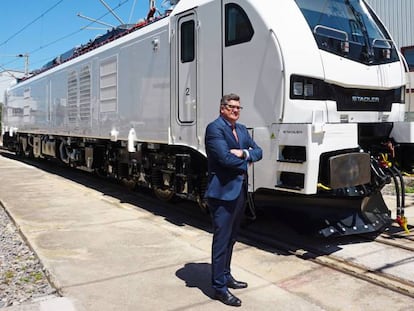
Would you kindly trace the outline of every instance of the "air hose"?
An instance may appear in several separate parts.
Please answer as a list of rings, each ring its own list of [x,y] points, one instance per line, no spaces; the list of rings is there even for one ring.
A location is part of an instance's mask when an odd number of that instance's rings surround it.
[[[396,220],[395,220],[406,233],[409,233],[407,220],[404,215],[405,201],[405,185],[404,180],[400,171],[394,166],[392,164],[388,159],[387,154],[381,154],[380,164],[383,168],[387,170],[394,182],[396,194],[396,203],[397,207],[396,212]]]
[[[397,207],[397,212],[396,221],[405,231],[408,235],[409,232],[407,219],[404,215],[405,203],[405,183],[402,175],[400,171],[395,167],[391,167],[390,170],[394,172],[395,174],[399,179],[399,181],[401,189],[401,205],[399,209]]]

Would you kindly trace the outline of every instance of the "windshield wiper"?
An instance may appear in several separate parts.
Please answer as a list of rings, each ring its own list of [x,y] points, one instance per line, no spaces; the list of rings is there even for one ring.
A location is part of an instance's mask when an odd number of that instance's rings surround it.
[[[362,52],[362,54],[365,59],[370,62],[372,62],[374,58],[374,53],[370,40],[369,35],[367,30],[363,19],[361,13],[357,11],[353,5],[351,4],[350,0],[345,0],[345,3],[349,8],[352,12],[355,17],[355,21],[359,27],[363,36],[363,38],[365,43],[364,50],[366,51]]]

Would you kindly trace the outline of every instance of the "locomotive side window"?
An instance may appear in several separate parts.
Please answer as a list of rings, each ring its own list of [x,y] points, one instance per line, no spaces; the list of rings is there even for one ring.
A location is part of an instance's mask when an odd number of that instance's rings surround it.
[[[402,46],[401,51],[404,56],[406,60],[410,71],[414,71],[414,46],[410,46],[408,47],[403,47]]]
[[[182,63],[191,62],[194,60],[195,56],[195,44],[194,40],[195,36],[195,32],[194,28],[195,24],[193,20],[188,21],[184,22],[181,25],[181,61]]]
[[[250,41],[254,34],[254,31],[251,23],[247,15],[243,9],[237,4],[232,3],[225,6],[225,47],[230,46]]]

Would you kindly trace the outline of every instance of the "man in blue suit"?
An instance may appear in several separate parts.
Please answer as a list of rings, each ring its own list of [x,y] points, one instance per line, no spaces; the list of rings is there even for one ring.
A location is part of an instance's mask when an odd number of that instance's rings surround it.
[[[235,94],[223,95],[220,104],[220,116],[206,127],[205,142],[208,163],[209,183],[205,194],[212,218],[213,228],[212,257],[212,284],[215,291],[214,298],[228,305],[235,306],[241,306],[241,300],[231,293],[228,288],[238,289],[248,287],[247,282],[236,281],[231,274],[230,266],[233,248],[244,212],[247,193],[247,172],[249,163],[262,159],[262,149],[254,142],[245,126],[235,122],[239,119],[241,109],[239,96]]]

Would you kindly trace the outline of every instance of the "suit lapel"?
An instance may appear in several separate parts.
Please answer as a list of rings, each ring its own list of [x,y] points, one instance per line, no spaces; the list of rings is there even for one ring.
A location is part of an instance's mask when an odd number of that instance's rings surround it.
[[[240,146],[240,143],[242,138],[242,134],[240,130],[240,127],[239,127],[236,122],[236,130],[238,137],[239,141],[237,141],[233,134],[232,129],[232,127],[221,117],[220,117],[222,124],[225,128],[225,130],[232,139],[234,143],[235,143]]]

